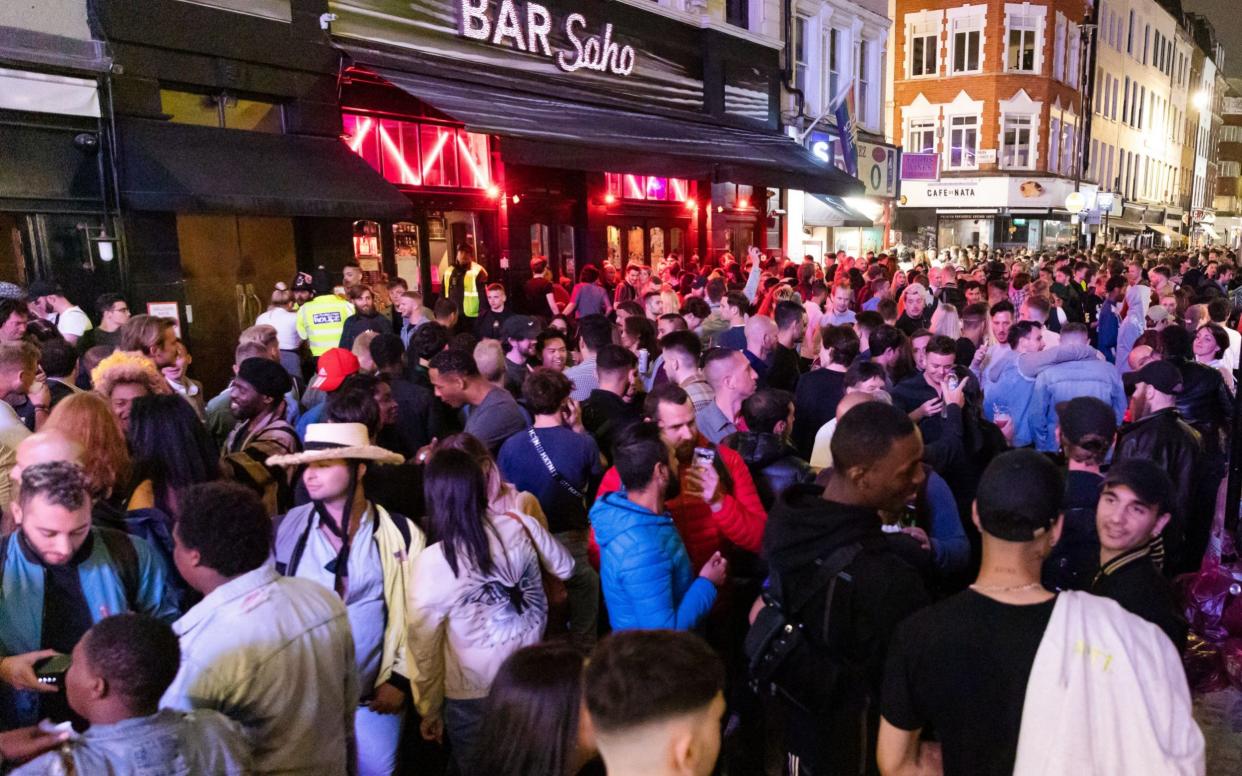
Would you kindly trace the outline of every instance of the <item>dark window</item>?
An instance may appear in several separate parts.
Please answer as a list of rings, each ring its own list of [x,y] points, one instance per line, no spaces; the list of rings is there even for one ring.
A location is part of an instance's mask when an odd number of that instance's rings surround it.
[[[749,0],[726,0],[726,19],[727,23],[747,29],[749,28]]]

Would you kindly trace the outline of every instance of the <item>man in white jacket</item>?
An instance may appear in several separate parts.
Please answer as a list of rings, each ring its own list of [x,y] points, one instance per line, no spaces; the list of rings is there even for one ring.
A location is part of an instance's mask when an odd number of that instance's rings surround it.
[[[995,458],[980,481],[973,517],[982,534],[982,565],[976,582],[968,589],[908,618],[898,629],[891,645],[884,680],[877,760],[882,774],[913,774],[941,757],[945,773],[994,774],[1107,774],[1128,773],[1203,774],[1203,738],[1192,719],[1188,687],[1175,648],[1158,628],[1125,611],[1114,602],[1083,593],[1053,593],[1040,586],[1040,567],[1060,533],[1059,499],[1063,491],[1060,472],[1048,459],[1031,450],[1015,450]],[[935,728],[940,744],[920,744],[920,733],[926,727]]]

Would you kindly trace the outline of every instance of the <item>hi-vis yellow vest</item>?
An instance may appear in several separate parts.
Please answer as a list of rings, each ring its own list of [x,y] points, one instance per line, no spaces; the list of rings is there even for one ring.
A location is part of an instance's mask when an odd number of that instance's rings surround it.
[[[472,263],[469,269],[465,274],[463,282],[463,314],[468,317],[474,318],[478,317],[480,308],[480,300],[477,287],[477,277],[482,268],[478,263]]]
[[[307,340],[312,356],[318,357],[328,350],[339,345],[345,320],[355,312],[355,306],[332,293],[315,297],[298,309],[297,330],[300,336]]]

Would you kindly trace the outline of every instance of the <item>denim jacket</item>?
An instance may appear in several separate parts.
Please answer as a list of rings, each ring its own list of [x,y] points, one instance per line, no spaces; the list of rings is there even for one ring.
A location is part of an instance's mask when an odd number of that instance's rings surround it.
[[[224,713],[245,728],[255,759],[254,773],[335,776],[354,772],[354,715],[359,696],[353,641],[347,611],[335,593],[312,581],[278,576],[272,561],[232,579],[211,592],[173,626],[180,639],[182,660],[179,672],[163,697],[161,705],[180,710],[211,709]]]
[[[12,772],[12,776],[47,776],[64,773],[89,774],[110,774],[114,776],[146,776],[157,773],[163,776],[243,776],[253,773],[251,754],[240,727],[234,722],[214,711],[202,710],[186,713],[163,709],[149,716],[133,718],[106,725],[95,725],[62,749],[47,753]]]

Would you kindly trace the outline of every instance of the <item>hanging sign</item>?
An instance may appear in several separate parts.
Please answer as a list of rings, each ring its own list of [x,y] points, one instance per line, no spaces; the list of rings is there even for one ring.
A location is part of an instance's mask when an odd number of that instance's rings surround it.
[[[619,45],[613,38],[613,25],[605,22],[599,34],[591,34],[591,26],[583,14],[574,12],[565,16],[562,26],[569,48],[554,50],[549,41],[553,23],[553,16],[545,5],[527,1],[522,14],[514,0],[459,0],[459,35],[469,39],[507,47],[553,59],[557,67],[564,72],[571,73],[582,69],[628,76],[633,71],[636,57],[635,49],[629,45]]]

